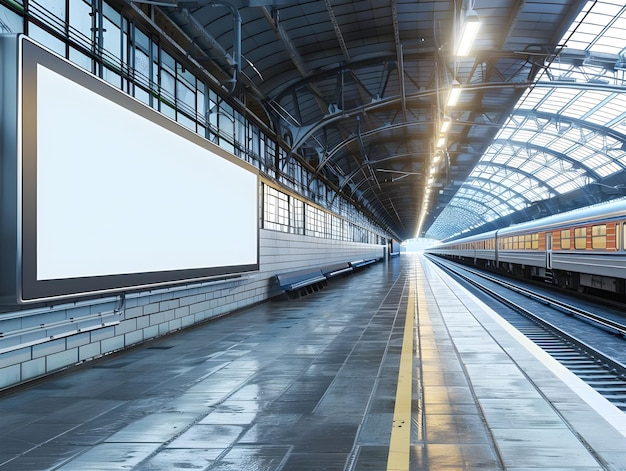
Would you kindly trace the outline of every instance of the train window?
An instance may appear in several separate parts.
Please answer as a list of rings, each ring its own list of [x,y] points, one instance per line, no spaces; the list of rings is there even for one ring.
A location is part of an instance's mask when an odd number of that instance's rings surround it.
[[[620,230],[621,228],[620,223],[616,223],[615,228],[616,233],[615,236],[615,250],[618,251],[620,250],[621,239],[620,234]]]
[[[560,245],[561,249],[566,250],[572,249],[571,248],[570,230],[568,229],[566,230],[562,230],[560,234]]]
[[[537,233],[531,235],[531,248],[537,250],[539,247],[539,234]]]
[[[606,246],[607,241],[606,230],[606,224],[592,226],[592,249],[606,249],[607,245]]]
[[[511,247],[515,250],[517,250],[519,246],[518,245],[518,237],[516,236],[514,236],[512,237],[513,241],[513,247]]]
[[[532,247],[532,241],[530,233],[524,236],[525,240],[525,249],[531,249]]]
[[[585,250],[586,248],[586,227],[583,227],[579,228],[575,228],[574,241],[574,248],[578,250]]]

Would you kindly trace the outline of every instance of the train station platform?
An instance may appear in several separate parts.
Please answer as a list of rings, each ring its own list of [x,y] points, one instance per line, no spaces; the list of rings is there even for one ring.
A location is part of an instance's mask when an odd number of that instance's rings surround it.
[[[150,470],[288,471],[441,470],[593,470],[626,469],[626,422],[624,414],[585,385],[426,260],[417,255],[405,254],[386,263],[377,263],[358,273],[334,281],[322,290],[298,299],[272,301],[156,340],[12,390],[0,395],[0,471],[15,470]]]

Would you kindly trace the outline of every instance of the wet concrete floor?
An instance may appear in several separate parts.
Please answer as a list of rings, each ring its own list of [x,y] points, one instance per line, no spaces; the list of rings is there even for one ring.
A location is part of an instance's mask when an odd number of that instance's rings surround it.
[[[385,469],[391,428],[408,278],[411,266],[398,258],[330,283],[325,289],[299,299],[268,302],[239,313],[180,332],[123,353],[113,355],[70,372],[19,389],[0,398],[0,470],[177,470],[280,470],[284,471]]]

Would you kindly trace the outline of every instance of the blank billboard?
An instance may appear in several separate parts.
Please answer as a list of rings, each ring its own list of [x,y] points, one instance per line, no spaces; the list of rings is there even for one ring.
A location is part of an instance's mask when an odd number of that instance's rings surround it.
[[[17,169],[21,187],[17,192],[18,245],[17,276],[17,299],[24,302],[157,286],[233,275],[258,269],[258,174],[254,168],[125,94],[22,37],[20,58],[21,88],[17,107],[22,116],[22,129],[18,131]]]

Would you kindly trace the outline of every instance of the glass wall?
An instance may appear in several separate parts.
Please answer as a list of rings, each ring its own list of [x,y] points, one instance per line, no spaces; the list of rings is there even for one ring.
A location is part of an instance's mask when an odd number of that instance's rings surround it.
[[[385,244],[385,237],[379,233],[372,227],[364,227],[346,220],[328,211],[305,202],[299,198],[281,191],[263,182],[263,210],[262,227],[266,229],[297,234],[303,234],[314,237],[373,244]]]

